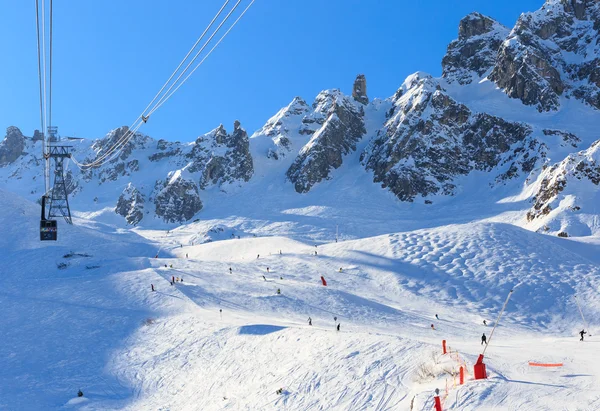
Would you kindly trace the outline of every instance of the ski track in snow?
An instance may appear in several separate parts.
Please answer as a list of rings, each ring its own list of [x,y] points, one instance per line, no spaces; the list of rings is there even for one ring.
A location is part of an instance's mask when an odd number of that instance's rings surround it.
[[[278,236],[278,228],[264,229],[271,236],[229,239],[191,246],[192,229],[127,231],[82,220],[75,226],[60,225],[59,242],[50,244],[37,241],[37,206],[0,191],[0,205],[10,213],[1,216],[6,232],[0,243],[7,256],[0,278],[0,331],[3,336],[0,355],[6,361],[0,369],[0,409],[161,410],[301,410],[322,409],[367,410],[431,409],[434,387],[445,393],[446,378],[451,386],[443,409],[477,410],[488,409],[595,409],[600,405],[594,321],[600,310],[597,262],[598,243],[552,238],[494,220],[436,226],[335,243],[309,242]],[[492,324],[509,290],[518,284],[486,355],[489,380],[472,382],[471,368],[481,350],[480,333],[492,331],[481,322]],[[467,363],[467,384],[457,389],[447,371],[456,372],[456,363],[440,353],[443,338]],[[581,320],[572,296],[577,293],[592,329],[583,344],[578,341]],[[533,369],[527,361],[564,362],[560,369]],[[74,400],[78,388],[85,392],[85,400]],[[316,216],[324,209],[314,208],[306,211]],[[335,331],[334,316],[341,323],[341,331]],[[185,280],[170,286],[171,276]],[[325,277],[329,286],[321,286],[320,275]],[[424,370],[432,370],[433,375],[423,377]]]

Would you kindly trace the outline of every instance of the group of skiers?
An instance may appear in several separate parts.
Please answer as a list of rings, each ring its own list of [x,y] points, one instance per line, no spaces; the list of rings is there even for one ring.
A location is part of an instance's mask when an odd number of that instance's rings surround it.
[[[340,329],[341,323],[338,323],[337,321],[337,317],[334,317],[334,322],[336,325],[336,330],[339,331],[340,331]],[[312,319],[310,316],[308,319],[308,325],[311,326],[312,326]]]

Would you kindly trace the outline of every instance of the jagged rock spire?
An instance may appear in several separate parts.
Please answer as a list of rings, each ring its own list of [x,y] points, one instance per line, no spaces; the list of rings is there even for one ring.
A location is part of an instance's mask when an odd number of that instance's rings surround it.
[[[367,90],[366,79],[364,74],[358,74],[354,82],[353,90],[352,95],[355,100],[363,104],[368,104],[369,100],[367,94]]]

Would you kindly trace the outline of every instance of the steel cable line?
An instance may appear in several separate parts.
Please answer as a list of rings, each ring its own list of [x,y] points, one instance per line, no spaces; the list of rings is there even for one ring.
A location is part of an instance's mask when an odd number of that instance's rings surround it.
[[[164,84],[159,91],[154,97],[150,103],[145,108],[142,113],[143,114],[149,109],[172,79],[179,70],[184,63],[192,53],[193,51],[204,37],[209,30],[220,15],[227,5],[231,0],[226,0],[221,8],[192,47],[188,52],[184,58],[173,72],[169,78]]]
[[[152,108],[148,114],[149,117],[156,110],[158,106],[162,105],[162,101],[166,101],[165,98],[181,78],[185,75],[187,71],[192,65],[209,44],[222,27],[227,21],[239,5],[242,0],[238,0],[236,3],[223,20],[200,49],[194,56],[177,78],[157,103],[153,109]]]
[[[238,22],[252,5],[255,0],[252,0],[250,4],[246,8],[223,35],[211,49],[207,54],[198,64],[187,76],[171,93],[150,112],[148,116],[153,113],[165,103],[191,76],[202,64],[222,41]]]
[[[99,166],[113,159],[132,138],[151,113],[152,113],[168,99],[183,84],[179,84],[169,95],[165,100],[166,93],[170,91],[181,77],[186,73],[189,68],[218,32],[241,2],[241,0],[238,1],[210,37],[196,54],[192,60],[186,67],[155,105],[147,116],[141,115],[121,138],[103,154],[90,163],[84,164],[79,162],[74,158],[72,158],[74,163],[81,169]],[[218,18],[230,0],[227,0],[221,8],[195,44],[170,77],[153,100],[155,100],[181,67]],[[253,0],[233,24],[219,40],[209,53],[210,54],[223,39],[246,12],[255,0]],[[199,64],[188,75],[183,82],[185,82],[190,76],[199,66]],[[152,102],[150,103],[145,110],[152,106]],[[201,63],[209,56],[204,57]]]
[[[40,35],[39,0],[36,0],[35,4],[36,8],[36,22],[37,44],[38,69],[39,89],[40,111],[40,126],[42,134],[42,157],[46,163],[47,162],[46,155],[46,145],[44,133],[44,125],[43,94],[42,69],[41,56]],[[44,166],[44,193],[48,193],[48,187],[46,173],[46,166]]]
[[[87,168],[96,167],[114,159],[113,153],[118,152],[128,143],[145,120],[147,116],[142,115],[136,119],[127,132],[104,153],[93,161],[86,164],[79,163],[76,159],[73,159],[75,164],[80,168]],[[231,0],[226,0],[221,8],[192,47],[161,89],[153,99],[151,103],[144,109],[144,113],[147,110],[161,93],[175,75],[210,29],[230,1]],[[227,20],[231,13],[230,12],[224,21]],[[216,29],[219,30],[222,24]],[[189,63],[185,70],[189,67]],[[167,90],[171,90],[172,86],[171,87]],[[180,75],[177,80],[176,81],[182,76]]]

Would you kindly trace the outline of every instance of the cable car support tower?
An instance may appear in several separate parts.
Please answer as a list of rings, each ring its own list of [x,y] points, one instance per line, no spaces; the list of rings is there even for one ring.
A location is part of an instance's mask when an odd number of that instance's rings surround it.
[[[71,146],[61,144],[57,126],[52,126],[52,68],[53,0],[49,0],[49,9],[46,8],[46,0],[36,0],[36,18],[38,67],[40,110],[40,117],[42,136],[42,150],[44,173],[44,194],[41,201],[40,240],[57,240],[57,222],[52,218],[61,217],[69,224],[73,224],[68,200],[68,193],[65,178],[65,161],[71,158]],[[52,161],[53,165],[53,185],[50,186],[51,178],[50,173]],[[48,200],[48,211],[46,215],[46,204]],[[45,40],[48,35],[48,42]]]

